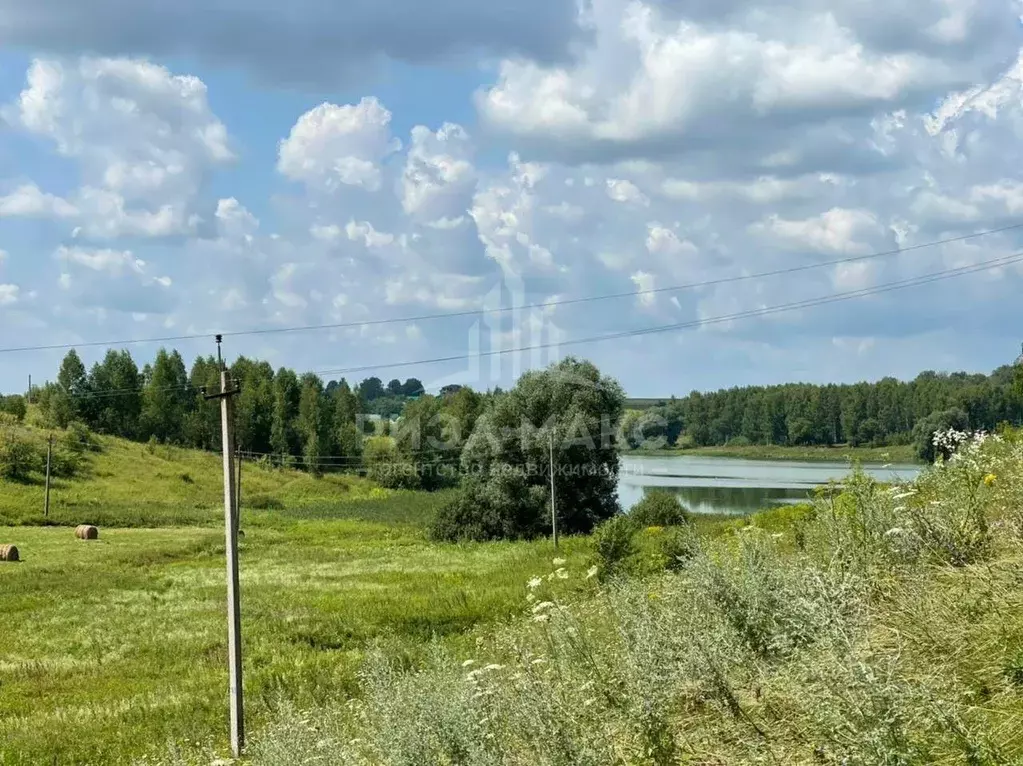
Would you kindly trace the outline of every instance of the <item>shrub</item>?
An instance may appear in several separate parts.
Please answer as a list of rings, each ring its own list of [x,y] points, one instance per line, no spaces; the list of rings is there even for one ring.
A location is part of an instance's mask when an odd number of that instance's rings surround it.
[[[543,487],[529,486],[521,473],[510,470],[496,473],[487,478],[467,477],[453,500],[438,511],[431,525],[430,532],[433,539],[450,541],[461,540],[532,539],[547,532],[549,498]]]
[[[415,465],[400,454],[393,439],[385,436],[377,436],[366,439],[363,455],[369,477],[384,487],[394,489],[419,489],[421,484],[421,478]]]
[[[101,447],[95,435],[85,424],[79,421],[75,421],[69,425],[63,439],[64,444],[69,450],[76,451],[80,453],[85,451],[96,452],[101,451]]]
[[[6,430],[0,433],[0,478],[13,481],[27,481],[31,473],[39,471],[41,467],[41,457],[36,446],[29,440],[16,434],[13,430]]]
[[[659,547],[663,560],[665,569],[669,571],[677,571],[682,569],[699,554],[701,549],[698,537],[690,526],[669,528],[659,539]]]
[[[27,411],[27,407],[24,397],[19,395],[11,395],[9,396],[0,396],[0,412],[11,415],[18,422],[22,421],[25,417]]]
[[[676,495],[666,491],[655,490],[646,494],[637,504],[630,509],[629,515],[637,526],[642,527],[658,526],[665,527],[684,525],[688,522],[688,513]]]
[[[62,440],[54,445],[51,460],[51,476],[61,478],[72,478],[80,472],[84,462],[83,451],[69,448]]]
[[[628,515],[621,514],[602,523],[595,529],[593,537],[599,575],[603,580],[621,573],[626,562],[636,551],[634,537],[637,527],[635,520]]]
[[[963,431],[969,428],[969,420],[967,414],[960,409],[952,409],[936,412],[918,421],[913,428],[913,441],[917,456],[929,463],[933,463],[939,455],[934,442],[934,436],[936,432],[951,429]]]
[[[748,447],[751,445],[751,441],[747,437],[743,436],[737,436],[728,440],[727,445],[729,447]]]

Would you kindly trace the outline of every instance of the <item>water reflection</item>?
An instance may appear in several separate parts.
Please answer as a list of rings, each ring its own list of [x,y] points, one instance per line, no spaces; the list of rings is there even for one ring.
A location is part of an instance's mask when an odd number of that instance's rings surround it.
[[[623,457],[619,486],[619,498],[623,508],[628,509],[654,488],[674,492],[693,513],[747,514],[773,505],[802,502],[812,496],[813,489],[832,480],[840,480],[850,473],[851,466],[845,462],[817,463],[790,461],[767,461],[689,456]],[[881,481],[911,480],[919,471],[919,467],[911,465],[863,465],[863,469]]]

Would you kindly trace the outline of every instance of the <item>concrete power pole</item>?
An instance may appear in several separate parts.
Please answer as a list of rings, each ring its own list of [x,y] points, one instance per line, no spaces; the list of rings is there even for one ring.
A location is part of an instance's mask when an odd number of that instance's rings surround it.
[[[231,750],[235,758],[240,757],[244,746],[243,678],[242,669],[239,572],[238,561],[238,508],[236,504],[236,488],[234,466],[234,429],[232,397],[238,393],[237,387],[232,387],[222,363],[220,345],[223,337],[217,334],[218,363],[221,368],[221,390],[219,394],[204,394],[206,399],[220,399],[221,404],[225,526],[227,578],[229,681]]]
[[[48,438],[46,465],[45,486],[44,517],[48,517],[50,506],[51,470],[53,443],[53,437],[51,433]]]
[[[555,492],[555,477],[554,454],[554,434],[551,430],[549,441],[550,470],[551,492],[551,518],[553,542],[556,550],[558,547],[558,534],[556,513]]]

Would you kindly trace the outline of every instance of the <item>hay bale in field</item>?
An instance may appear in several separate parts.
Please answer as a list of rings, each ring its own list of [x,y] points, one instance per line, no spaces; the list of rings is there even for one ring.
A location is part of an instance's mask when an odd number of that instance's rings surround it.
[[[92,525],[79,525],[75,531],[76,538],[84,540],[98,540],[99,532],[98,528]]]
[[[20,561],[18,548],[15,545],[9,544],[0,545],[0,561],[7,562],[16,562]]]

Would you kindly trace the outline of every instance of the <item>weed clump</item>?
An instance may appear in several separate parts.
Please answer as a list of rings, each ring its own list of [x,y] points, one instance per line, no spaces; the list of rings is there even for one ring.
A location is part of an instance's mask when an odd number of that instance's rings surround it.
[[[664,491],[655,490],[648,493],[627,512],[638,527],[666,527],[679,526],[688,523],[688,512],[675,494]]]

